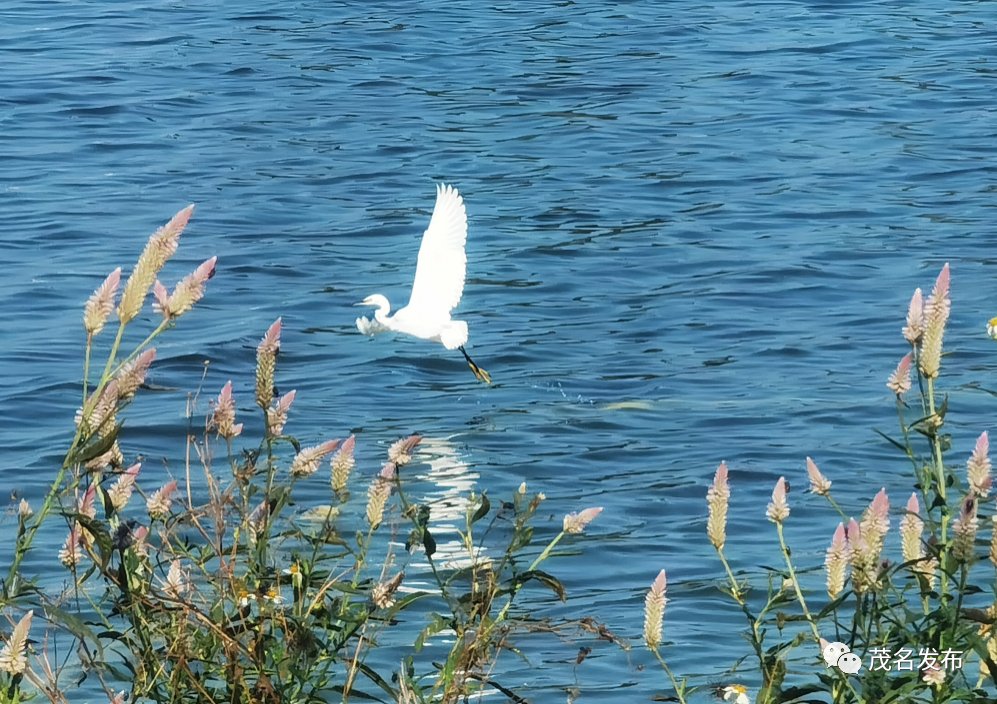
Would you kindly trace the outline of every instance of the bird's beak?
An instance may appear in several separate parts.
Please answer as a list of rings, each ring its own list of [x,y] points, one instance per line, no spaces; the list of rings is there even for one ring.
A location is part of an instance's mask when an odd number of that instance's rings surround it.
[[[357,302],[352,305],[355,307],[359,307],[367,305],[365,301],[360,301],[362,302]]]

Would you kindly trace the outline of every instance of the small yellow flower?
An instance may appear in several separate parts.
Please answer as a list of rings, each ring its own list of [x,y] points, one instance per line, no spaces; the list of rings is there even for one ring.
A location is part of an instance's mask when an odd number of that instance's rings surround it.
[[[997,316],[989,320],[987,324],[987,331],[989,336],[993,339],[997,340]]]

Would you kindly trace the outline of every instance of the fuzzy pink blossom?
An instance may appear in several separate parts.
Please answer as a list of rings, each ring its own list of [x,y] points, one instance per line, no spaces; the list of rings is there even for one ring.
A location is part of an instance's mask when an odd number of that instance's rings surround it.
[[[207,281],[214,276],[217,261],[217,257],[212,257],[201,264],[194,271],[179,282],[169,296],[165,298],[165,289],[157,279],[154,288],[154,294],[156,298],[155,308],[161,313],[166,320],[171,320],[180,316],[187,312],[203,297]]]
[[[145,350],[137,357],[124,365],[115,377],[118,384],[118,398],[124,400],[132,397],[144,382],[152,363],[155,359],[157,353],[155,348],[150,348]]]
[[[925,305],[924,320],[924,331],[921,341],[921,346],[919,358],[919,367],[923,375],[929,379],[935,379],[939,373],[942,354],[943,337],[951,306],[949,297],[950,277],[950,270],[947,262],[936,280],[934,288]]]
[[[574,512],[565,515],[563,521],[563,530],[565,533],[578,534],[582,533],[589,523],[590,523],[603,511],[603,507],[590,507],[576,513]]]
[[[912,297],[909,306],[907,315],[906,324],[902,331],[906,340],[913,345],[918,343],[923,332],[924,316],[923,294],[921,289],[917,288]]]
[[[909,351],[900,361],[895,369],[891,374],[886,384],[897,396],[902,396],[911,390],[911,375],[910,377],[912,359],[912,355]]]
[[[235,438],[242,432],[243,424],[236,424],[236,406],[232,390],[232,382],[230,379],[222,388],[215,402],[215,407],[210,424],[217,432],[219,436],[229,440]]]
[[[177,213],[167,224],[160,228],[151,236],[139,258],[135,268],[125,285],[118,307],[118,316],[122,324],[126,324],[138,315],[149,290],[163,266],[176,252],[181,234],[187,224],[194,209],[192,204]]]
[[[322,459],[335,450],[341,442],[338,440],[331,440],[321,444],[307,448],[302,449],[295,457],[290,468],[290,475],[297,477],[310,476],[316,472]]]
[[[332,489],[338,493],[341,493],[345,491],[350,474],[355,464],[354,452],[355,444],[355,436],[351,435],[339,448],[331,461]]]
[[[22,675],[27,668],[28,664],[27,658],[28,636],[33,615],[33,611],[28,611],[18,622],[14,627],[5,645],[0,651],[0,671],[5,672],[12,676]],[[19,700],[15,689],[13,701]]]
[[[830,492],[832,483],[820,470],[811,457],[806,457],[806,465],[808,476],[810,483],[810,489],[812,493],[823,496],[827,496]]]
[[[278,318],[268,329],[257,348],[256,387],[255,386],[257,406],[268,411],[273,400],[274,393],[276,360],[280,349],[280,338],[282,327],[282,319]]]
[[[988,497],[992,485],[991,462],[989,455],[989,441],[988,434],[985,430],[977,439],[973,452],[967,464],[967,478],[971,489],[978,497]]]
[[[267,425],[269,434],[273,436],[278,436],[282,434],[285,425],[287,421],[288,412],[295,399],[296,393],[295,389],[282,396],[273,406],[267,408]]]
[[[127,504],[134,490],[134,485],[141,467],[141,463],[136,463],[122,472],[108,491],[108,495],[115,511],[121,511]]]
[[[147,511],[150,517],[154,519],[164,519],[169,515],[172,504],[172,495],[177,489],[178,485],[176,480],[172,480],[165,485],[148,498],[147,503]]]
[[[663,627],[663,617],[667,601],[666,593],[667,585],[666,571],[662,569],[657,576],[645,597],[644,626],[643,636],[646,646],[654,651],[661,643]]]
[[[843,591],[846,578],[846,573],[848,561],[848,550],[845,527],[843,523],[839,523],[826,554],[825,564],[827,583],[827,592],[831,599],[835,598]]]
[[[93,337],[101,332],[114,309],[114,298],[120,283],[121,269],[119,267],[109,274],[102,283],[92,294],[85,305],[83,322],[88,337]]]
[[[717,550],[721,550],[725,544],[727,516],[730,496],[730,490],[728,480],[728,468],[726,462],[721,462],[715,473],[713,483],[707,493],[708,514],[707,531],[708,537],[711,543]]]
[[[790,510],[787,499],[787,485],[784,477],[780,477],[775,486],[772,493],[772,499],[767,508],[766,514],[770,521],[780,524],[788,518],[790,514]]]

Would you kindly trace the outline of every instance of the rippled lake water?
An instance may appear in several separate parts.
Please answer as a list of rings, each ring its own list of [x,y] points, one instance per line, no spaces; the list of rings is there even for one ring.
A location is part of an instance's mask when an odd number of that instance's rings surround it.
[[[947,341],[952,432],[962,449],[992,419],[995,351],[983,325],[996,312],[997,178],[997,26],[992,3],[893,2],[563,3],[7,2],[0,31],[0,240],[1,244],[0,471],[4,487],[38,502],[62,457],[79,394],[82,302],[110,269],[130,266],[148,234],[189,201],[198,207],[178,256],[164,274],[170,282],[213,253],[220,260],[206,300],[160,344],[153,385],[129,410],[124,452],[148,456],[149,476],[179,471],[186,393],[198,387],[206,359],[208,390],[231,378],[248,411],[254,346],[272,319],[284,316],[280,387],[299,390],[291,430],[307,441],[359,431],[358,457],[373,473],[389,440],[416,430],[427,438],[419,470],[442,496],[474,488],[498,496],[525,481],[549,497],[540,534],[553,535],[564,512],[593,504],[606,509],[572,557],[550,567],[564,579],[572,599],[557,614],[595,613],[615,631],[639,643],[643,592],[661,567],[670,574],[666,652],[676,671],[713,678],[745,651],[738,612],[714,587],[721,573],[705,536],[705,489],[719,460],[730,461],[733,487],[731,556],[737,570],[775,562],[774,533],[763,512],[774,481],[784,473],[796,486],[788,535],[801,562],[817,565],[837,520],[802,489],[804,456],[814,456],[856,513],[882,484],[899,493],[909,485],[901,459],[873,430],[895,428],[894,404],[883,382],[905,349],[900,330],[909,295],[951,261],[954,309]],[[459,314],[471,325],[471,353],[496,379],[492,388],[476,383],[459,356],[417,340],[365,339],[353,328],[353,304],[375,290],[405,302],[419,242],[440,180],[460,188],[469,211],[468,282]],[[582,667],[572,666],[578,642],[531,650],[532,667],[509,659],[505,684],[528,691],[533,701],[564,701],[563,687],[578,686],[585,702],[637,702],[667,690],[665,679],[639,647],[627,656],[599,641]],[[27,567],[52,576],[57,534]]]

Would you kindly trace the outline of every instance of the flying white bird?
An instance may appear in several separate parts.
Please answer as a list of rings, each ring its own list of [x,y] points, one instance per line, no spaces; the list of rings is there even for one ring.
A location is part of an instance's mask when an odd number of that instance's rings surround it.
[[[412,290],[408,304],[389,316],[391,309],[388,299],[380,294],[372,294],[356,305],[377,307],[372,319],[361,317],[355,321],[360,333],[371,336],[388,331],[397,332],[440,343],[447,349],[459,349],[477,378],[486,383],[491,383],[490,375],[473,361],[464,347],[468,339],[468,327],[465,321],[451,319],[451,312],[458,304],[462,296],[466,273],[466,253],[467,218],[463,200],[456,189],[449,185],[439,184],[437,188],[437,197],[430,223],[422,238]]]

